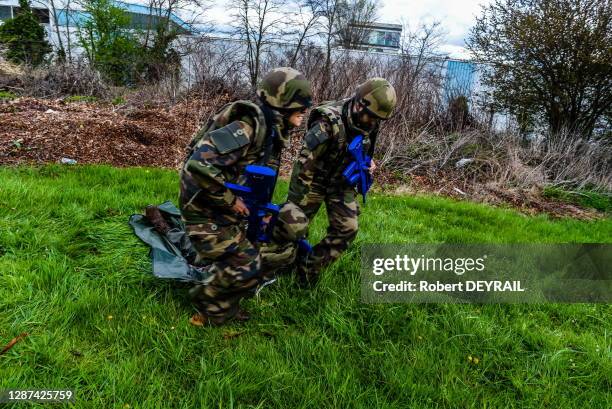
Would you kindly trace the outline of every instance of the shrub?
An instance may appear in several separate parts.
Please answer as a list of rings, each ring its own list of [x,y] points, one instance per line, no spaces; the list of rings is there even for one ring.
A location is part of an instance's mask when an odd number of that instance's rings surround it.
[[[6,47],[5,57],[11,62],[38,66],[44,61],[46,55],[51,51],[51,47],[45,38],[45,30],[39,23],[37,19],[32,12],[28,0],[19,0],[20,10],[18,14],[13,18],[6,21],[0,27],[0,43]]]
[[[86,63],[81,61],[74,63],[63,63],[53,64],[48,66],[30,70],[23,75],[22,80],[23,94],[39,97],[53,97],[74,95],[89,96],[94,96],[98,98],[107,98],[110,92],[109,87],[103,80],[99,72]]]

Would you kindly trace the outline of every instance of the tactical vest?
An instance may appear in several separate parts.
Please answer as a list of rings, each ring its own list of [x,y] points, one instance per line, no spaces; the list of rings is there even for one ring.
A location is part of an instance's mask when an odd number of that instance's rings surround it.
[[[186,169],[194,153],[204,145],[210,142],[221,155],[246,147],[246,152],[234,163],[230,166],[225,166],[220,169],[224,179],[228,182],[243,184],[243,170],[246,165],[257,163],[261,164],[271,159],[267,148],[274,139],[273,130],[268,127],[263,110],[253,102],[241,100],[230,103],[221,108],[196,134],[189,145],[189,151],[181,173],[181,192],[179,200],[183,219],[186,223],[194,224],[212,221],[220,225],[234,224],[240,220],[230,208],[212,208],[204,195],[199,194],[202,190],[201,186],[194,180]],[[253,133],[251,137],[246,136],[243,128],[234,121],[244,121],[253,127]],[[277,150],[272,150],[273,154],[277,155]]]
[[[310,114],[308,120],[307,127],[309,130],[315,122],[323,119],[331,125],[331,129],[332,135],[329,136],[337,141],[338,147],[341,149],[345,149],[347,136],[346,131],[346,127],[342,119],[342,112],[344,104],[350,99],[343,99],[345,100],[323,102],[323,104],[313,109]]]
[[[341,100],[326,102],[312,110],[308,120],[308,128],[309,130],[316,121],[325,120],[331,127],[331,135],[328,136],[333,142],[330,146],[329,155],[326,159],[328,172],[323,178],[337,177],[352,160],[350,156],[347,152],[347,147],[352,137],[350,129],[347,129],[347,125],[343,119],[343,110],[344,106],[351,98]],[[368,152],[370,144],[370,139],[369,135],[364,135],[364,149]],[[322,137],[326,139],[316,141],[316,143],[323,143],[327,138],[322,135],[318,138]]]
[[[205,126],[200,129],[194,136],[189,145],[189,151],[185,162],[189,159],[198,143],[208,134],[213,131],[224,127],[238,118],[246,116],[254,120],[254,130],[253,141],[251,141],[248,151],[243,160],[252,163],[257,162],[262,159],[265,153],[263,149],[268,131],[264,114],[261,108],[256,104],[250,101],[244,100],[239,100],[227,104],[221,108],[221,110],[212,117]]]

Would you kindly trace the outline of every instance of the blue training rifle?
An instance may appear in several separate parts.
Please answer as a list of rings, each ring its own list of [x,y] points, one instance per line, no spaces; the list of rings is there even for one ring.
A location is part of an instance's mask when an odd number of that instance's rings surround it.
[[[270,242],[272,231],[277,220],[279,211],[279,206],[270,202],[272,198],[276,181],[276,173],[272,168],[265,166],[253,165],[249,165],[245,167],[246,185],[242,185],[226,182],[225,186],[244,201],[249,211],[247,233],[247,238],[252,242]],[[270,220],[267,224],[264,220],[267,216],[271,216]]]
[[[344,171],[343,175],[349,185],[353,187],[357,186],[357,191],[362,195],[364,205],[366,202],[366,195],[372,184],[372,180],[369,169],[371,162],[371,158],[364,153],[363,148],[363,135],[358,135],[352,140],[347,149],[354,159],[347,167]]]

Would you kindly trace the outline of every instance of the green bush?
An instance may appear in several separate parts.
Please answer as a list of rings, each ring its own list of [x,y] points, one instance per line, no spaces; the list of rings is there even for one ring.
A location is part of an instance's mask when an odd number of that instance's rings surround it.
[[[51,51],[51,47],[45,38],[46,36],[45,30],[39,23],[37,19],[32,12],[28,0],[19,0],[20,11],[15,17],[7,20],[0,27],[0,44],[6,47],[5,57],[11,62],[36,66],[40,65],[44,60],[46,55]]]
[[[110,102],[114,105],[122,105],[126,103],[126,99],[122,96],[117,96],[119,97],[116,97]]]
[[[7,100],[12,100],[18,97],[17,96],[17,95],[11,92],[7,91],[0,91],[0,101]]]
[[[95,67],[116,85],[129,85],[135,83],[135,67],[140,51],[138,42],[129,29],[130,18],[125,10],[117,6],[110,0],[87,0],[83,6],[86,13],[90,16],[78,30],[79,41],[82,46],[91,65]]]

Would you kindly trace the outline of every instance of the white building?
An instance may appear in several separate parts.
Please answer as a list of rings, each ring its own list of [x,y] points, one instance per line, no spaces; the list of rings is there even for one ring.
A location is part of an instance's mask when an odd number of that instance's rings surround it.
[[[31,9],[46,29],[48,40],[56,49],[59,45],[59,35],[65,48],[69,39],[72,44],[78,44],[77,28],[85,22],[89,16],[75,1],[54,0],[55,10],[53,10],[52,3],[47,0],[30,0]],[[115,0],[113,4],[125,10],[130,19],[129,27],[135,30],[144,30],[149,29],[154,30],[160,20],[166,18],[167,14],[165,10],[150,8],[145,5],[129,3]],[[0,24],[5,20],[13,17],[18,14],[20,8],[18,0],[0,0]],[[176,13],[171,13],[169,17],[171,24],[183,34],[192,36],[198,30],[183,20]]]
[[[372,51],[383,52],[398,52],[400,49],[400,41],[403,28],[402,25],[381,23],[374,22],[366,25],[353,26],[358,29],[358,30],[365,30],[365,39],[361,43],[357,45],[360,48]]]

